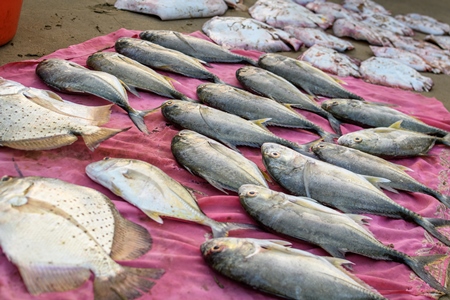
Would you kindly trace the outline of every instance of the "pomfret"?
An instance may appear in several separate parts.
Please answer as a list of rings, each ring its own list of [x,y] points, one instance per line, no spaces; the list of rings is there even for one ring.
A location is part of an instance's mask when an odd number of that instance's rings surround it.
[[[223,223],[215,221],[209,218],[203,213],[198,205],[196,200],[188,190],[157,167],[143,161],[131,159],[111,158],[106,159],[89,164],[86,168],[86,174],[94,181],[104,186],[109,189],[114,193],[140,209],[150,218],[159,223],[164,223],[160,216],[171,217],[196,223],[211,227],[215,237],[222,236],[226,236],[230,230],[241,228],[245,228],[245,224]]]
[[[322,205],[309,198],[292,196],[255,185],[247,184],[240,187],[239,192],[240,202],[250,216],[268,228],[282,234],[312,243],[321,247],[334,257],[344,258],[346,252],[354,253],[379,260],[395,261],[407,265],[421,278],[431,286],[443,292],[447,291],[433,276],[426,271],[425,264],[431,262],[427,259],[415,258],[384,245],[373,236],[367,229],[362,226],[367,217],[358,215],[347,215]]]
[[[299,128],[314,132],[321,136],[326,141],[331,141],[338,136],[325,131],[323,128],[307,119],[293,110],[289,104],[281,104],[271,99],[253,94],[244,90],[229,86],[229,85],[210,83],[212,84],[202,84],[197,87],[197,95],[202,102],[210,106],[241,117],[248,120],[257,120],[267,118],[271,118],[264,125],[268,125],[292,128]]]
[[[190,130],[181,130],[173,139],[171,145],[172,152],[177,161],[190,172],[205,179],[212,185],[223,192],[228,193],[224,190],[230,190],[236,192],[242,184],[250,183],[267,187],[267,184],[262,173],[254,163],[235,151],[207,137]]]
[[[261,56],[258,62],[259,66],[276,74],[284,78],[292,83],[296,86],[305,90],[308,94],[325,96],[332,98],[347,98],[363,100],[363,98],[348,91],[341,86],[336,79],[305,62],[278,54],[269,53]]]
[[[77,140],[77,135],[81,135],[87,147],[92,151],[103,141],[130,128],[120,129],[101,128],[95,125],[105,123],[109,119],[110,107],[106,106],[91,108],[85,106],[67,103],[60,100],[50,92],[50,93],[36,89],[30,89],[12,81],[0,79],[0,110],[2,114],[0,118],[0,146],[23,150],[44,150],[53,149],[72,144]]]
[[[450,208],[450,201],[449,197],[444,195],[437,191],[432,189],[417,181],[404,171],[413,171],[405,166],[392,163],[384,159],[358,150],[343,146],[325,142],[321,142],[312,146],[312,151],[316,154],[319,159],[359,174],[384,178],[391,182],[379,183],[380,187],[390,190],[395,189],[423,193],[433,196],[445,205]]]
[[[68,290],[78,288],[94,273],[94,299],[134,299],[149,291],[154,284],[150,279],[157,279],[165,272],[160,269],[124,267],[118,264],[112,259],[126,259],[135,258],[147,252],[151,244],[149,233],[140,226],[123,219],[108,198],[95,190],[71,184],[55,179],[48,179],[36,177],[21,178],[3,177],[0,183],[0,245],[10,261],[17,266],[29,292],[35,294]]]
[[[401,128],[409,130],[419,132],[431,135],[446,136],[450,133],[444,130],[427,124],[414,117],[399,111],[387,105],[380,103],[371,102],[348,99],[329,99],[331,100],[326,100],[321,103],[322,108],[331,113],[340,120],[365,127],[388,127],[401,120]]]
[[[130,88],[137,88],[152,92],[165,97],[190,101],[194,101],[175,89],[171,82],[172,79],[161,75],[150,68],[136,61],[118,53],[110,52],[97,52],[88,57],[87,64],[90,68],[100,71],[106,72],[115,76],[125,83]],[[133,93],[138,94],[134,90]]]
[[[220,273],[228,277],[246,284],[256,289],[288,299],[342,299],[386,299],[366,284],[344,269],[343,265],[350,265],[350,261],[329,257],[317,256],[305,251],[285,247],[291,244],[282,241],[264,240],[245,238],[222,238],[208,240],[201,245],[201,252],[207,264]]]
[[[145,65],[150,67],[183,75],[188,77],[212,81],[218,83],[224,83],[220,78],[203,67],[199,60],[175,50],[169,49],[148,41],[134,38],[128,38],[124,37],[117,40],[115,44],[115,50],[120,53]]]
[[[199,38],[183,34],[179,32],[167,30],[146,30],[139,34],[140,38],[149,41],[167,48],[173,49],[206,62],[233,63],[247,62],[252,65],[257,65],[256,61],[248,57],[236,54],[212,42]]]
[[[340,127],[340,123],[332,114],[321,108],[322,107],[309,96],[303,93],[291,83],[282,77],[275,74],[267,70],[257,67],[247,66],[241,68],[236,71],[236,76],[238,80],[246,89],[274,100],[280,103],[288,104],[294,107],[312,112],[326,118],[335,132],[341,135]]]
[[[423,228],[446,245],[450,247],[450,240],[438,231],[437,227],[450,225],[450,220],[426,218],[396,203],[377,188],[370,182],[379,183],[387,180],[380,178],[364,176],[334,165],[305,156],[286,147],[272,143],[264,143],[262,149],[263,162],[268,172],[280,185],[296,195],[310,197],[325,205],[333,207],[345,213],[367,213],[400,219],[415,223]]]
[[[163,116],[168,120],[186,129],[190,129],[208,137],[212,138],[239,152],[236,146],[240,145],[252,147],[259,147],[265,142],[276,142],[287,146],[307,154],[309,153],[309,145],[300,145],[291,141],[278,137],[261,125],[257,125],[267,120],[259,120],[255,122],[249,121],[237,116],[201,104],[184,101],[174,100],[170,100],[163,103],[161,107]]]
[[[49,86],[63,92],[72,93],[86,93],[94,95],[109,101],[117,105],[127,112],[130,118],[140,131],[148,134],[148,130],[144,122],[144,118],[150,111],[144,111],[136,110],[130,106],[125,88],[119,80],[114,76],[105,72],[90,70],[78,64],[66,60],[53,58],[54,59],[46,59],[40,62],[36,68],[36,74]]]
[[[432,136],[417,132],[403,129],[400,127],[402,123],[398,122],[388,127],[381,127],[365,129],[351,132],[341,136],[338,140],[338,144],[356,149],[375,155],[385,157],[407,157],[425,155],[434,146],[435,142],[439,142],[449,146],[450,144],[450,136],[446,136],[443,138]]]

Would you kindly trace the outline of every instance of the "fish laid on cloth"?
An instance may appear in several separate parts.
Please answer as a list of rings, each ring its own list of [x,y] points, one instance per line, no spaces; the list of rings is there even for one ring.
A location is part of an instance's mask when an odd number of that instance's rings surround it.
[[[216,43],[228,49],[258,50],[265,52],[293,51],[298,51],[302,45],[302,42],[283,30],[277,29],[269,25],[251,18],[233,17],[214,17],[203,24],[202,31]]]
[[[300,145],[296,143],[282,138],[275,135],[261,125],[266,119],[252,122],[235,115],[201,104],[177,100],[170,100],[163,103],[161,107],[163,116],[168,120],[186,129],[190,129],[208,137],[212,138],[239,152],[236,146],[239,145],[253,147],[259,147],[266,142],[273,142],[281,144],[306,154],[310,154],[308,145]]]
[[[432,17],[416,13],[411,13],[404,15],[399,15],[395,16],[396,19],[402,22],[414,30],[428,34],[438,35],[442,35],[450,33],[450,25],[445,23],[440,22]]]
[[[206,216],[201,210],[191,192],[160,169],[155,166],[140,160],[120,158],[106,158],[100,161],[94,162],[86,166],[86,173],[91,179],[107,188],[133,205],[137,207],[153,220],[161,224],[164,223],[160,216],[170,217],[193,222],[211,227],[214,236],[219,237],[226,236],[230,230],[247,228],[245,224],[225,223],[215,221]]]
[[[322,102],[321,104],[322,108],[331,113],[340,120],[350,123],[365,127],[388,127],[401,120],[401,127],[404,129],[419,132],[430,135],[434,135],[444,137],[450,134],[448,131],[427,124],[414,117],[396,110],[387,104],[349,99],[330,99]]]
[[[63,291],[79,288],[94,273],[94,296],[96,300],[125,299],[134,299],[149,291],[155,283],[150,279],[158,279],[165,272],[161,269],[125,267],[117,263],[112,259],[120,260],[137,258],[147,252],[151,246],[151,237],[146,229],[121,217],[109,199],[102,194],[92,189],[68,183],[57,179],[36,177],[14,178],[6,176],[0,180],[0,244],[4,253],[18,268],[28,290],[32,294]]]
[[[423,76],[414,69],[396,60],[382,57],[372,57],[363,61],[362,61],[359,69],[362,77],[366,81],[375,84],[392,87],[400,88],[408,90],[421,91],[430,91],[434,83],[431,78]]]
[[[263,162],[270,175],[283,187],[295,195],[312,198],[325,205],[333,207],[345,213],[367,213],[400,219],[417,224],[446,245],[450,247],[450,240],[436,229],[437,227],[450,226],[450,220],[434,218],[426,218],[398,204],[373,185],[388,180],[381,178],[364,176],[331,164],[305,156],[286,147],[273,143],[264,143],[262,149]]]
[[[309,63],[313,66],[325,72],[337,75],[342,77],[351,76],[358,78],[361,77],[359,71],[359,67],[360,61],[338,52],[325,46],[318,45],[314,45],[304,52],[298,59]]]
[[[228,7],[224,0],[192,0],[183,2],[176,0],[117,0],[114,5],[118,9],[159,16],[163,20],[185,19],[194,18],[210,17],[224,14],[227,11]]]
[[[256,289],[285,298],[292,299],[370,299],[382,300],[386,299],[372,288],[344,269],[344,265],[350,266],[351,262],[341,259],[329,257],[317,256],[306,251],[286,247],[291,243],[275,240],[264,240],[245,238],[220,238],[206,241],[201,246],[201,252],[208,265],[220,273],[228,277],[251,286]]]
[[[418,55],[409,51],[398,48],[390,47],[382,47],[370,46],[370,48],[376,57],[383,57],[393,59],[407,65],[420,72],[430,72],[439,73],[440,71],[434,68]]]
[[[87,64],[90,68],[108,73],[114,75],[126,84],[130,88],[137,88],[155,93],[165,97],[179,99],[189,101],[195,101],[175,89],[171,82],[172,79],[161,75],[150,68],[136,61],[118,53],[112,52],[97,52],[88,57]],[[138,95],[136,91],[133,91],[134,94]]]
[[[224,83],[220,78],[206,69],[198,59],[184,54],[178,51],[164,47],[148,41],[134,38],[123,37],[118,39],[115,44],[115,50],[120,53],[145,65],[150,67],[183,75],[188,77],[213,81],[217,83]]]
[[[266,23],[271,26],[278,28],[283,28],[287,26],[310,28],[321,27],[319,28],[326,29],[331,26],[334,20],[333,17],[313,13],[308,9],[303,6],[299,5],[292,0],[257,0],[254,5],[249,8],[249,12],[252,17],[257,20]]]
[[[71,93],[88,93],[105,99],[117,105],[127,112],[130,118],[139,130],[145,133],[149,133],[144,121],[144,117],[152,111],[150,110],[136,110],[130,106],[126,90],[118,78],[105,72],[90,70],[76,63],[61,59],[53,58],[41,61],[36,68],[36,73],[42,80],[45,84],[62,92]]]
[[[245,62],[253,65],[257,65],[256,61],[248,57],[236,54],[212,42],[199,38],[193,36],[185,35],[179,32],[167,30],[146,30],[139,34],[140,38],[162,46],[168,48],[173,49],[206,62],[236,63]]]
[[[370,218],[360,215],[344,214],[318,203],[313,199],[293,196],[258,186],[249,184],[241,186],[239,190],[240,203],[251,217],[273,231],[318,245],[334,257],[343,258],[347,252],[353,253],[379,260],[395,261],[406,265],[412,269],[420,278],[439,291],[446,293],[448,291],[424,268],[430,261],[430,257],[413,257],[384,245],[370,232],[362,225]],[[438,260],[446,255],[432,257]]]
[[[101,142],[129,128],[121,129],[102,128],[97,126],[108,122],[110,114],[111,105],[96,107],[89,107],[65,101],[52,92],[26,87],[16,82],[0,78],[0,109],[1,113],[0,120],[0,146],[23,150],[49,150],[72,144],[77,140],[77,135],[81,135],[86,145],[90,150],[94,150]]]
[[[438,137],[404,129],[401,126],[401,120],[388,127],[379,127],[360,130],[348,133],[339,137],[338,144],[356,149],[375,155],[389,158],[398,157],[405,157],[426,155],[429,150],[433,147],[436,142],[441,143],[450,147],[450,136]]]
[[[288,104],[293,107],[312,112],[328,119],[331,127],[337,134],[341,135],[340,123],[332,114],[321,108],[321,106],[310,96],[306,95],[291,83],[282,77],[275,74],[267,70],[257,67],[248,66],[240,68],[236,72],[236,76],[238,80],[246,89],[284,104]]]
[[[262,186],[267,187],[267,183],[263,175],[255,163],[254,163],[235,151],[230,149],[215,141],[194,131],[188,130],[182,130],[172,139],[171,150],[177,161],[192,174],[203,178],[216,188],[221,191],[227,194],[226,190],[237,192],[241,185],[250,183]]]
[[[363,98],[354,94],[342,87],[338,80],[305,62],[292,58],[277,54],[268,53],[260,57],[259,62],[259,66],[284,78],[296,86],[304,90],[311,95],[319,95],[334,98],[346,98],[363,100]]]
[[[202,84],[197,87],[197,95],[202,102],[210,106],[241,117],[248,120],[255,120],[268,119],[264,124],[268,126],[277,126],[291,128],[298,128],[307,130],[318,134],[326,141],[331,141],[339,136],[328,132],[324,129],[296,112],[292,109],[290,104],[281,104],[269,98],[259,96],[244,90],[227,85],[210,83],[212,84]]]
[[[303,28],[291,26],[285,26],[284,30],[303,42],[306,47],[311,47],[315,45],[318,45],[334,49],[341,52],[354,49],[354,45],[349,42],[327,33],[323,30],[318,28]]]
[[[377,156],[355,149],[335,144],[325,142],[321,142],[312,146],[312,150],[317,156],[321,160],[346,169],[359,174],[378,177],[388,179],[389,182],[378,183],[378,186],[395,192],[395,189],[413,192],[417,192],[427,194],[435,198],[445,205],[450,208],[450,201],[449,197],[424,185],[408,175],[405,171],[413,171],[402,165],[395,164]]]

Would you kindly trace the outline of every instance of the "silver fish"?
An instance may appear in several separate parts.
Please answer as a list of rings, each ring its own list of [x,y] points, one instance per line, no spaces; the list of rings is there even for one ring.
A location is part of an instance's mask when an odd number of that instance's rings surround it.
[[[80,287],[94,272],[94,299],[134,299],[149,291],[155,283],[149,279],[160,278],[164,272],[160,269],[124,267],[112,259],[126,259],[135,258],[147,252],[151,244],[147,230],[122,218],[108,198],[95,190],[67,183],[59,180],[34,177],[16,179],[6,176],[0,180],[0,245],[10,261],[17,266],[28,290],[32,294],[70,290]]]
[[[289,104],[281,104],[271,99],[253,94],[244,90],[227,85],[210,83],[197,86],[197,95],[202,102],[212,107],[240,116],[245,119],[250,120],[255,120],[269,118],[264,125],[269,125],[292,128],[299,128],[314,132],[320,135],[325,141],[331,141],[338,136],[330,133],[323,128],[307,119],[293,110]]]
[[[191,173],[205,179],[216,188],[225,193],[228,193],[224,190],[229,190],[237,192],[241,185],[249,183],[267,187],[267,184],[262,173],[254,163],[238,153],[207,137],[190,130],[182,130],[172,139],[171,148],[173,154],[177,161]]]
[[[236,71],[236,76],[239,82],[247,89],[258,94],[269,98],[281,103],[288,104],[294,107],[312,112],[326,118],[329,122],[332,128],[337,134],[341,135],[340,123],[332,114],[321,108],[321,106],[310,96],[306,95],[291,83],[282,77],[275,74],[267,70],[257,67],[247,66],[241,68]]]
[[[417,224],[446,245],[450,246],[450,240],[438,231],[436,227],[450,225],[450,220],[426,218],[396,203],[373,185],[382,182],[386,182],[386,179],[360,175],[343,168],[305,156],[286,147],[272,143],[265,143],[262,147],[263,162],[270,175],[283,187],[295,195],[310,197],[325,205],[333,207],[345,213],[368,213],[400,219]]]
[[[448,135],[442,138],[428,135],[414,131],[406,130],[401,128],[401,123],[400,121],[388,127],[381,127],[365,129],[351,132],[341,136],[338,140],[338,144],[356,149],[375,155],[385,157],[405,157],[426,155],[429,150],[433,147],[436,142],[442,143],[450,147],[450,136]]]
[[[311,95],[320,95],[332,98],[347,98],[363,100],[363,98],[348,91],[339,84],[337,79],[334,78],[307,63],[292,58],[277,54],[268,53],[261,56],[259,60],[259,66],[276,74],[284,78],[292,83],[296,86],[304,90]]]
[[[199,38],[183,34],[177,31],[163,30],[146,30],[139,34],[140,38],[149,41],[167,48],[173,49],[206,62],[214,62],[233,63],[246,62],[252,65],[257,65],[256,61],[248,57],[236,54],[212,42]]]
[[[87,147],[92,151],[103,141],[130,128],[120,129],[103,128],[96,126],[108,121],[110,113],[110,106],[105,106],[93,108],[64,102],[44,91],[27,88],[18,83],[0,78],[0,110],[2,114],[0,118],[0,146],[23,150],[44,150],[53,149],[72,144],[77,140],[77,136],[81,135]]]
[[[427,194],[433,196],[445,205],[450,208],[450,201],[449,197],[444,195],[439,192],[428,187],[408,175],[405,171],[413,171],[405,166],[392,163],[379,157],[363,152],[359,150],[343,146],[325,142],[321,142],[312,146],[312,151],[316,154],[319,159],[359,174],[384,178],[389,180],[389,182],[380,183],[379,186],[392,191],[396,189]]]
[[[251,217],[271,230],[292,237],[318,245],[334,257],[344,258],[347,252],[355,253],[378,260],[396,261],[404,264],[411,268],[416,274],[431,286],[442,292],[446,292],[446,288],[441,285],[430,273],[426,271],[425,266],[430,263],[429,258],[413,257],[384,245],[374,237],[372,233],[361,225],[369,218],[364,216],[344,214],[320,204],[309,198],[292,196],[255,185],[247,184],[240,187],[239,192],[240,203]]]
[[[235,115],[224,112],[201,104],[184,101],[174,100],[168,100],[161,106],[163,116],[168,120],[186,129],[192,130],[221,142],[235,151],[240,152],[235,146],[240,145],[254,147],[259,147],[265,142],[271,141],[283,144],[296,150],[308,154],[309,150],[309,145],[300,145],[291,141],[278,137],[261,125],[265,120],[259,120],[252,122]]]
[[[94,181],[109,189],[115,194],[121,197],[133,205],[137,207],[151,219],[161,224],[164,223],[160,216],[170,217],[192,222],[211,227],[214,236],[219,237],[226,236],[230,230],[246,228],[244,224],[226,223],[218,222],[206,216],[201,210],[191,192],[160,169],[155,166],[140,160],[120,158],[105,158],[103,160],[91,163],[86,166],[86,174]]]
[[[138,88],[144,90],[152,92],[165,97],[179,99],[189,101],[195,101],[175,89],[171,82],[173,79],[161,75],[150,68],[136,61],[118,53],[110,52],[98,52],[89,56],[86,63],[92,69],[105,72],[114,75],[126,84],[129,88],[133,88],[132,92],[137,95],[138,95],[134,88]]]
[[[144,122],[144,117],[152,111],[146,110],[143,111],[136,110],[130,106],[125,88],[119,80],[114,76],[105,72],[90,70],[78,64],[66,60],[53,58],[44,60],[39,63],[36,68],[36,74],[49,86],[63,92],[72,93],[88,93],[105,99],[117,105],[127,112],[130,118],[140,131],[148,134],[148,130]]]
[[[302,300],[311,299],[339,299],[341,294],[343,298],[360,299],[372,299],[381,300],[385,298],[377,293],[370,287],[344,269],[342,265],[350,265],[350,261],[329,257],[317,256],[305,251],[286,247],[289,243],[281,241],[244,238],[221,238],[208,240],[201,245],[201,252],[207,264],[220,273],[228,277],[251,286],[256,289],[285,298]]]
[[[117,40],[115,44],[116,51],[145,65],[154,68],[176,73],[193,78],[208,80],[218,83],[224,83],[220,78],[203,67],[200,61],[194,58],[175,50],[169,49],[148,41],[134,38],[128,38],[124,37]]]

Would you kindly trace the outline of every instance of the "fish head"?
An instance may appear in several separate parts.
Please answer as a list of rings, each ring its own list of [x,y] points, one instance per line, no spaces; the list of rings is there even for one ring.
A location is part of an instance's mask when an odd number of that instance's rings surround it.
[[[273,192],[273,191],[267,188],[260,186],[252,184],[244,184],[239,188],[238,193],[240,200],[242,204],[255,201],[260,202],[265,200],[272,196]]]
[[[89,178],[98,183],[108,188],[109,189],[114,190],[114,182],[116,177],[122,178],[122,174],[128,165],[129,166],[133,161],[129,159],[119,159],[106,157],[102,160],[91,163],[85,167],[85,171]],[[116,193],[115,191],[112,192]]]
[[[223,238],[217,238],[211,239],[203,243],[200,248],[203,256],[206,262],[210,265],[216,268],[221,268],[220,264],[225,264],[227,260],[232,259],[237,259],[240,253],[245,256],[251,255],[258,251],[259,247],[251,239],[239,238],[225,237]]]
[[[171,148],[173,152],[174,150],[172,149],[177,149],[176,152],[178,152],[182,149],[186,147],[188,147],[192,145],[199,145],[200,143],[204,143],[210,141],[210,139],[205,136],[198,133],[194,131],[186,129],[182,129],[178,134],[174,136],[171,143]]]
[[[196,92],[200,100],[207,99],[209,95],[213,94],[216,89],[221,86],[225,86],[227,85],[212,83],[205,83],[197,86]]]
[[[370,144],[373,143],[373,139],[370,138],[370,133],[369,135],[362,131],[356,131],[354,132],[348,133],[338,138],[337,143],[340,145],[348,147],[357,149],[361,149],[363,147],[370,147]]]
[[[161,111],[164,117],[172,121],[178,119],[177,117],[181,116],[182,115],[186,112],[193,109],[198,108],[198,104],[192,102],[180,100],[175,100],[171,99],[164,102],[161,106]]]
[[[319,158],[333,156],[341,154],[345,149],[345,148],[335,144],[326,142],[318,142],[311,147],[311,149]]]
[[[263,68],[268,67],[275,66],[279,64],[283,61],[284,61],[286,57],[283,56],[283,55],[271,53],[268,53],[261,56],[258,61],[258,65]]]
[[[0,203],[1,201],[0,210],[2,210],[5,203],[9,204],[5,207],[14,206],[19,206],[23,205],[27,203],[27,193],[29,189],[33,186],[33,182],[32,177],[24,178],[8,176],[3,176],[0,180]]]
[[[264,70],[258,67],[250,66],[245,66],[236,70],[236,76],[239,80],[240,79],[250,76],[255,76],[264,72]]]
[[[308,159],[307,157],[287,147],[274,143],[264,143],[261,148],[263,163],[268,171],[272,176],[276,176],[277,173],[290,173],[291,170],[302,167]]]
[[[338,116],[343,117],[347,116],[347,112],[351,112],[353,108],[354,109],[362,106],[364,102],[359,100],[349,99],[340,99],[334,98],[336,99],[332,99],[326,100],[321,103],[321,107],[325,110],[329,112]]]

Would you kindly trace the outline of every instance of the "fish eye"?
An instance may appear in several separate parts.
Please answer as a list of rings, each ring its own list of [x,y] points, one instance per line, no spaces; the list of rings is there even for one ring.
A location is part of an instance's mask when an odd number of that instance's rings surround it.
[[[361,143],[362,142],[362,138],[360,137],[355,137],[354,140],[356,143]]]
[[[257,195],[258,193],[255,191],[248,191],[247,194],[247,196],[253,197]]]
[[[6,175],[2,177],[1,180],[3,182],[5,182],[10,180],[13,178],[10,176]]]
[[[110,159],[110,157],[105,157],[104,156],[103,161],[106,161]]]
[[[280,157],[280,153],[278,152],[274,152],[276,151],[270,153],[270,155],[271,157],[276,158]]]
[[[336,101],[333,101],[331,105],[334,106],[336,106],[340,104]]]
[[[220,245],[216,245],[211,248],[211,252],[220,252],[223,248],[224,247]]]
[[[318,143],[317,148],[325,148],[325,145],[321,144],[319,144]]]

